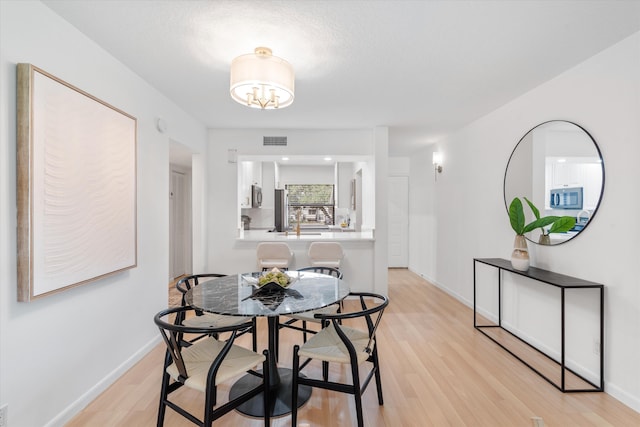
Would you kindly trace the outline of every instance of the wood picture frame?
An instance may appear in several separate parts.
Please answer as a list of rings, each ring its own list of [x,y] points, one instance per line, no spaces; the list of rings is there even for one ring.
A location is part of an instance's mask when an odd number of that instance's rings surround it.
[[[18,301],[26,302],[90,282],[137,266],[137,225],[136,184],[137,119],[118,109],[30,64],[17,64],[17,180],[18,252],[17,257]]]

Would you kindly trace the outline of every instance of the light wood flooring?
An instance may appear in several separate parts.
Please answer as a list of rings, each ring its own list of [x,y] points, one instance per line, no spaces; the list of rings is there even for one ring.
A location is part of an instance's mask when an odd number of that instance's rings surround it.
[[[363,396],[365,424],[373,427],[422,426],[462,426],[499,427],[532,426],[532,417],[542,417],[545,426],[593,426],[640,427],[640,415],[605,393],[562,393],[473,328],[472,310],[416,275],[404,269],[390,269],[389,274],[389,296],[391,301],[378,331],[378,339],[385,404],[379,407],[373,382]],[[67,426],[153,426],[156,420],[164,348],[159,345],[71,421]],[[353,398],[345,394],[315,389],[308,403],[300,409],[298,422],[316,426],[338,427],[355,425]],[[301,341],[300,332],[282,329],[280,365],[290,365],[292,345]],[[233,412],[214,422],[214,426],[242,427],[259,426],[262,422]],[[203,404],[202,393],[185,389],[179,391],[181,401],[199,415]],[[192,426],[191,422],[168,409],[164,425],[173,427]],[[350,374],[343,368],[332,363],[330,374],[333,379],[344,381]],[[290,415],[272,420],[272,426],[291,426]],[[265,332],[259,339],[259,347],[266,347],[266,322],[259,322],[259,329]],[[311,373],[321,372],[318,364],[307,366]],[[240,342],[250,347],[248,337],[242,337]],[[229,389],[221,388],[222,396]]]

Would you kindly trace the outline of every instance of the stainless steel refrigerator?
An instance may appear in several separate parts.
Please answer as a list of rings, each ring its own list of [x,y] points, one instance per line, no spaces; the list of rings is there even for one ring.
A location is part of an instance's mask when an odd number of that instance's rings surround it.
[[[275,189],[275,227],[276,231],[281,232],[288,230],[289,226],[288,203],[288,194],[286,189]]]

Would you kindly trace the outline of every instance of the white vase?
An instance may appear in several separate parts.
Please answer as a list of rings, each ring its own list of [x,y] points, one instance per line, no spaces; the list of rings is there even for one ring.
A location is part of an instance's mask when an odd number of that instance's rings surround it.
[[[530,265],[530,261],[526,239],[523,235],[516,235],[514,242],[514,248],[511,257],[511,263],[513,268],[520,271],[527,271]]]

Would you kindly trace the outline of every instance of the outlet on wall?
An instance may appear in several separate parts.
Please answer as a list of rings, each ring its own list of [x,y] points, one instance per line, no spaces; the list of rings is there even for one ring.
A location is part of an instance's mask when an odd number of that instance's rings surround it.
[[[5,404],[0,407],[0,427],[7,427],[8,425],[8,418],[7,420],[8,414],[8,404]]]
[[[600,343],[598,339],[594,337],[593,342],[593,351],[594,355],[599,356],[600,354]],[[1,424],[0,427],[2,427]]]

